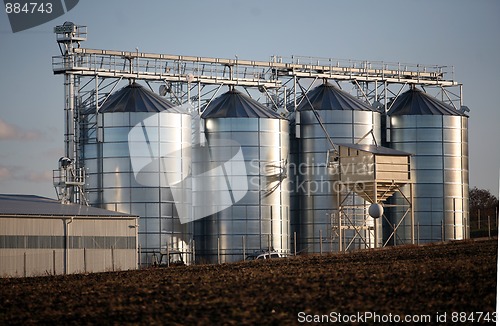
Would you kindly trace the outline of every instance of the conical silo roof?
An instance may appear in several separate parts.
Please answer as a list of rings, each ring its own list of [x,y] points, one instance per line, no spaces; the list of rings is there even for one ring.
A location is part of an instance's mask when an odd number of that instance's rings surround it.
[[[176,112],[175,105],[156,94],[146,89],[142,86],[136,83],[132,83],[111,95],[103,104],[99,110],[100,113],[121,112],[161,112],[165,110]]]
[[[347,110],[370,111],[375,111],[372,107],[366,103],[356,98],[350,94],[340,89],[329,83],[325,83],[318,86],[306,94],[310,101],[304,98],[298,107],[298,111],[305,110],[311,110],[311,106],[309,102],[311,103],[315,110]]]
[[[417,89],[412,88],[404,93],[397,97],[388,113],[389,116],[408,115],[448,115],[461,116],[465,115],[451,106]]]
[[[240,92],[235,90],[231,90],[214,99],[204,110],[201,117],[205,119],[210,118],[262,118],[281,119],[281,116],[277,113],[269,109],[260,103],[246,95],[245,95]]]

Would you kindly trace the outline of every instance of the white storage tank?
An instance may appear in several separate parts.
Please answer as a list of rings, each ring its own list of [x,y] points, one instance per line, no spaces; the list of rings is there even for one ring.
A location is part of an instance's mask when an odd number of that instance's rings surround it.
[[[225,198],[230,199],[226,204],[208,209],[214,213],[196,223],[195,229],[197,248],[197,258],[206,262],[232,262],[244,259],[243,255],[270,249],[285,253],[289,253],[289,193],[286,187],[287,178],[286,167],[289,151],[288,121],[258,102],[236,90],[230,90],[212,101],[204,108],[202,116],[207,144],[211,159],[210,164],[212,168],[222,167],[221,174],[210,183],[205,181],[204,186],[213,187],[212,203],[223,203]],[[197,203],[196,189],[192,199]]]
[[[469,189],[468,154],[468,116],[439,100],[415,88],[411,89],[397,97],[388,113],[390,120],[390,147],[414,154],[412,174],[414,182],[414,201],[415,235],[420,242],[432,242],[444,240],[456,240],[468,238],[469,228],[469,202],[468,193]],[[407,220],[398,230],[398,239],[408,243],[410,238],[410,226]],[[397,224],[396,216],[400,216],[400,212],[396,208],[391,215],[393,224]],[[398,204],[404,201],[401,196],[396,194],[394,200]]]
[[[102,104],[97,113],[86,115],[87,127],[84,131],[83,162],[88,174],[86,190],[92,206],[133,214],[139,216],[139,245],[142,253],[141,262],[145,264],[153,262],[153,254],[157,255],[168,246],[170,250],[181,250],[187,263],[191,259],[192,223],[181,223],[177,209],[179,204],[175,200],[167,180],[168,174],[180,170],[189,171],[191,160],[191,115],[175,108],[171,103],[136,83],[132,83],[113,94]],[[189,197],[182,205],[190,205]]]
[[[327,167],[327,152],[333,148],[323,128],[324,127],[334,144],[353,144],[358,143],[371,145],[375,143],[374,139],[380,144],[381,133],[380,120],[381,114],[365,103],[346,92],[329,83],[325,83],[307,92],[307,98],[303,97],[295,112],[295,134],[292,138],[292,159],[290,173],[294,191],[292,198],[292,232],[296,232],[297,238],[297,250],[303,252],[316,253],[320,252],[320,230],[323,251],[338,251],[338,237],[332,234],[332,218],[337,211],[337,197],[333,188],[336,183],[333,169]],[[352,195],[348,205],[355,205],[362,208],[346,211],[354,224],[374,223],[369,216],[366,223],[367,208],[363,199]],[[349,243],[351,238],[356,236],[354,231],[348,229],[345,234],[345,240]],[[365,244],[361,242],[351,245],[351,248],[365,248]],[[371,130],[373,134],[367,135]]]

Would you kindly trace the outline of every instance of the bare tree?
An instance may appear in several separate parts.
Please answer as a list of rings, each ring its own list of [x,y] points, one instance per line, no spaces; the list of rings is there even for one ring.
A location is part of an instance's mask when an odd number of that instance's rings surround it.
[[[476,229],[487,227],[488,219],[488,215],[490,218],[490,222],[495,228],[498,225],[496,219],[498,216],[499,201],[489,190],[481,189],[476,188],[478,187],[474,187],[469,190],[469,204],[471,227],[474,227]]]

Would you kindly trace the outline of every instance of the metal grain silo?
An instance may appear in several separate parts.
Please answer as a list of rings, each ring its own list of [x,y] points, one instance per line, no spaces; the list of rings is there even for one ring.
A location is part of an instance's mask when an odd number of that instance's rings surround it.
[[[326,134],[335,144],[346,143],[374,144],[374,139],[380,144],[381,131],[380,122],[380,113],[375,111],[371,106],[329,83],[325,83],[308,92],[306,97],[302,97],[295,114],[295,136],[292,157],[296,158],[291,164],[290,172],[294,192],[292,200],[296,202],[292,207],[292,232],[296,232],[297,238],[297,250],[307,252],[320,252],[320,229],[323,251],[337,250],[338,244],[332,243],[339,240],[332,233],[332,221],[337,211],[336,195],[333,186],[341,186],[335,178],[335,172],[332,168],[327,166],[327,152],[333,148]],[[366,217],[367,213],[365,208],[358,209],[352,208],[349,213],[352,223],[356,225],[367,223],[373,225],[373,220]],[[348,205],[364,206],[364,200],[356,196],[352,196]],[[355,235],[353,230],[346,230],[345,239],[349,242]],[[351,248],[365,246],[360,243],[352,243]]]
[[[184,258],[188,263],[191,257],[189,253],[192,239],[192,223],[181,223],[178,212],[179,205],[189,206],[190,201],[188,197],[180,201],[174,197],[171,187],[175,178],[179,176],[179,171],[189,172],[191,161],[190,147],[191,143],[191,115],[177,109],[169,102],[136,83],[132,83],[111,95],[100,107],[97,114],[88,113],[83,152],[83,161],[88,173],[88,184],[86,188],[91,205],[117,211],[139,215],[139,244],[142,253],[141,260],[143,264],[152,262],[154,252],[158,254],[168,246],[170,250],[179,250],[184,253]]]
[[[243,250],[246,254],[271,249],[285,253],[289,252],[289,194],[286,188],[286,164],[289,148],[288,122],[258,102],[235,90],[231,90],[212,101],[205,108],[202,115],[208,150],[210,154],[210,162],[201,162],[209,165],[213,172],[218,167],[222,167],[220,174],[210,177],[211,182],[204,181],[205,194],[210,193],[211,201],[200,209],[214,213],[195,223],[196,249],[196,256],[200,261],[217,262],[227,262],[243,260]],[[198,190],[196,185],[193,197],[194,204],[198,206]]]
[[[389,145],[393,148],[415,154],[413,160],[412,176],[414,181],[414,198],[415,238],[422,242],[429,242],[445,240],[464,239],[468,237],[469,210],[468,195],[468,117],[463,113],[427,94],[416,89],[412,88],[398,97],[393,103],[388,113],[390,120],[390,140]],[[408,243],[410,238],[410,226],[406,220],[398,230],[398,239]],[[397,216],[400,216],[397,208],[390,213],[392,223],[398,224]],[[394,198],[396,205],[403,201],[400,195],[395,194]]]

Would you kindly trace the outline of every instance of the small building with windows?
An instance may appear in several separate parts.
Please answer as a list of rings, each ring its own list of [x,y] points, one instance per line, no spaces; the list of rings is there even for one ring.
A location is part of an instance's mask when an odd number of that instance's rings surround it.
[[[138,217],[133,215],[87,206],[75,204],[62,204],[57,200],[31,195],[12,195],[0,194],[0,277],[19,277],[126,270],[137,269],[138,263],[138,243],[137,239],[138,223]]]

